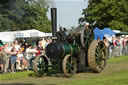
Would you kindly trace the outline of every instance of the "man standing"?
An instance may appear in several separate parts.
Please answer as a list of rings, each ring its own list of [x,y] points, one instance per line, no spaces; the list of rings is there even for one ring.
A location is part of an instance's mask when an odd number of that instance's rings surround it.
[[[45,49],[45,45],[46,43],[45,38],[42,38],[42,43],[43,49]]]
[[[9,64],[10,54],[9,43],[7,41],[4,46],[4,50],[5,56],[4,60],[5,64],[4,70],[6,74]]]
[[[4,72],[4,62],[3,55],[4,55],[2,51],[1,53],[1,51],[3,48],[2,44],[1,46],[0,44],[0,63],[1,71]]]
[[[10,53],[5,50],[6,48],[7,43],[6,45],[5,43],[5,45],[0,47],[0,56],[3,60],[4,70],[5,74],[7,71],[7,69],[9,65],[9,57],[8,54]]]

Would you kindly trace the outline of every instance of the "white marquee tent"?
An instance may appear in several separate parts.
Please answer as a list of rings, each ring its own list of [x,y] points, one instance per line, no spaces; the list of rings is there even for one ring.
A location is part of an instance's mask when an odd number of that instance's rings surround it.
[[[50,32],[50,35],[49,33],[45,33],[35,29],[30,30],[16,31],[4,32],[0,32],[0,40],[1,40],[5,42],[12,42],[17,38],[21,38],[34,37],[41,37],[52,36]]]

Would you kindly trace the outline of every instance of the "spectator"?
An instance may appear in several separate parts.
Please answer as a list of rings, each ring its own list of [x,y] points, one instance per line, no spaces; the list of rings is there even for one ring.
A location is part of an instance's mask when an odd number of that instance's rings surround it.
[[[3,65],[4,67],[4,63],[1,52],[0,54],[0,63],[1,71],[4,72],[4,68]]]
[[[23,50],[24,49],[20,48],[18,54],[17,53],[18,60],[19,60],[22,65],[23,63],[22,68],[24,68],[28,70],[27,66],[28,68],[28,63],[25,59],[23,54]]]
[[[124,36],[123,41],[123,53],[126,54],[127,52],[127,38],[128,37]]]
[[[112,43],[115,47],[116,45],[116,37],[112,37]]]
[[[6,74],[9,64],[10,55],[10,51],[9,47],[10,49],[9,44],[7,41],[4,46],[4,51],[6,55],[4,59],[5,59],[4,61],[5,63],[5,65],[4,70]]]
[[[31,69],[30,65],[31,65],[32,62],[30,62],[30,58],[31,59],[33,55],[32,46],[30,44],[29,46],[26,50],[25,55],[26,53],[26,58],[28,62],[28,68]]]
[[[115,36],[113,37],[112,38],[112,56],[115,57],[115,56],[119,56],[119,45],[118,41]]]
[[[10,49],[15,48],[15,44],[13,43],[11,43],[11,45],[9,49],[10,53],[11,51],[12,50]]]
[[[46,43],[45,38],[42,38],[42,43],[43,49],[45,49],[45,45]]]
[[[4,47],[2,46],[0,46],[0,63],[1,71],[4,72],[4,55],[3,51]]]
[[[51,37],[50,39],[49,37],[49,43],[53,42],[52,41]]]
[[[19,45],[17,40],[14,41],[14,42],[16,50],[19,51],[20,46]]]
[[[50,42],[49,39],[46,39],[46,40],[45,49]]]
[[[33,52],[33,57],[34,57],[38,56],[36,55],[38,52],[37,47],[38,46],[34,45],[32,50]]]
[[[108,38],[107,37],[103,37],[103,41],[104,43],[107,48],[108,54],[107,53],[108,56],[107,57],[109,58],[109,45]]]
[[[30,67],[34,68],[33,67],[33,65],[32,61],[36,58],[38,51],[37,50],[37,46],[35,44],[32,50],[33,54],[32,53],[32,58],[30,60],[31,64],[30,62]]]
[[[11,69],[12,73],[16,73],[14,71],[14,64],[16,63],[17,57],[16,56],[17,52],[15,47],[14,46],[11,50]]]
[[[23,52],[27,51],[26,50],[29,46],[29,45],[26,41],[23,47]]]
[[[123,44],[120,36],[119,38],[118,36],[118,40],[117,40],[119,48],[119,56],[122,56]]]
[[[100,37],[98,37],[97,40],[100,40]]]
[[[27,47],[25,54],[26,52],[26,56],[27,60],[30,60],[32,57],[33,50],[32,52],[32,46],[30,45],[29,44],[28,49]]]
[[[106,47],[109,47],[109,43],[107,37],[103,37],[103,41]]]
[[[40,42],[39,40],[37,48],[38,52],[38,54],[36,55],[44,54],[44,49],[43,48],[41,40]]]

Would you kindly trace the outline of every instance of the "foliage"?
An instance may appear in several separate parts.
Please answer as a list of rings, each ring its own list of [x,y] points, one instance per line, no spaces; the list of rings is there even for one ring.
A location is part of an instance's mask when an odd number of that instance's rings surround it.
[[[47,14],[46,14],[48,10],[46,2],[43,0],[15,0],[1,0],[0,3],[0,29],[1,27],[0,31],[6,31],[11,30],[9,31],[22,30],[35,29],[45,32],[49,32],[51,31],[51,27],[50,22],[48,19]]]
[[[128,31],[128,22],[127,24],[128,18],[128,0],[89,0],[89,4],[87,8],[84,10],[83,11],[82,15],[83,13],[85,16],[84,18],[80,18],[79,21],[81,23],[85,21],[89,22],[89,23],[93,24],[94,27],[98,27],[102,29],[106,27],[110,27],[110,28],[122,31]]]

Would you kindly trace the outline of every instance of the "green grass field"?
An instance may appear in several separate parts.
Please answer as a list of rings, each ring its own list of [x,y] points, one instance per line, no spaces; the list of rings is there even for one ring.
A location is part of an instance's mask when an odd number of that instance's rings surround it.
[[[98,78],[94,78],[85,80],[77,80],[76,82],[76,80],[69,83],[70,82],[62,84],[57,84],[60,85],[128,85],[128,71],[121,71],[123,72],[114,73],[111,75],[106,76]]]
[[[127,56],[115,57],[108,60],[108,64],[111,64],[124,62],[128,62],[128,54]]]
[[[26,71],[22,72],[18,72],[14,73],[0,74],[0,80],[8,80],[21,79],[32,76],[34,73],[33,71]]]

